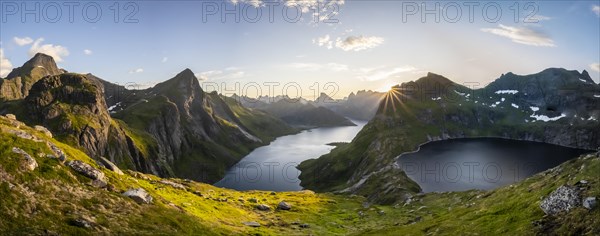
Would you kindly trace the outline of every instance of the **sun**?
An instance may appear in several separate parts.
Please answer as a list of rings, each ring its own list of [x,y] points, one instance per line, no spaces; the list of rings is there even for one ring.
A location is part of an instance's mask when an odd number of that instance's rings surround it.
[[[393,86],[395,86],[398,84],[396,83],[389,83],[375,90],[378,92],[382,92],[386,93],[391,91]]]

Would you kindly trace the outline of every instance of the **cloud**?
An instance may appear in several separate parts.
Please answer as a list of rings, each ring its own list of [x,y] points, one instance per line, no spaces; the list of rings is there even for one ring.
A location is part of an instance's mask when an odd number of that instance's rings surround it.
[[[317,39],[313,39],[313,43],[318,45],[319,46],[326,46],[328,50],[333,48],[333,42],[328,34],[322,37],[318,37]]]
[[[285,2],[285,6],[288,7],[294,7],[299,9],[303,12],[301,13],[306,13],[310,11],[314,11],[318,10],[327,9],[335,5],[340,6],[345,4],[345,0],[286,0]]]
[[[129,71],[129,74],[140,73],[144,72],[144,69],[142,68],[139,68]]]
[[[32,43],[33,43],[33,39],[32,39],[29,37],[20,38],[18,37],[14,37],[13,39],[15,43],[19,46],[23,46],[28,45]]]
[[[222,70],[214,70],[206,71],[199,73],[195,74],[195,75],[198,79],[203,81],[211,79],[212,80],[232,79],[236,79],[243,78],[246,74],[245,72],[240,70],[240,68],[234,67],[229,67]]]
[[[83,50],[84,54],[87,55],[91,55],[94,53],[91,51],[92,50],[87,49]]]
[[[591,71],[592,70],[598,72],[600,72],[600,63],[594,63],[590,64]]]
[[[35,40],[32,45],[28,52],[29,56],[32,57],[37,53],[43,53],[53,57],[56,62],[62,62],[64,57],[68,56],[69,52],[67,48],[60,45],[47,44],[41,45],[40,45],[44,40],[44,38],[40,38],[36,40]]]
[[[522,27],[512,27],[499,24],[499,28],[482,28],[481,31],[493,34],[511,39],[513,42],[521,44],[533,46],[554,47],[556,46],[551,38],[545,34],[539,31],[530,28]]]
[[[348,66],[348,65],[341,64],[335,63],[328,63],[326,67],[334,71],[347,71],[349,67]]]
[[[593,5],[591,9],[599,18],[600,16],[600,5]]]
[[[380,45],[384,42],[384,39],[380,37],[373,37],[375,36],[369,37],[364,36],[349,36],[343,40],[341,38],[337,38],[335,43],[335,47],[339,48],[345,51],[360,51],[368,49],[374,48]]]
[[[531,17],[527,17],[523,18],[523,22],[526,23],[539,23],[541,21],[548,21],[554,19],[551,17],[546,16],[542,15],[539,15],[539,14]]]
[[[161,61],[163,63],[167,62],[168,61],[168,57],[163,57]]]
[[[239,3],[248,4],[253,6],[257,8],[260,7],[264,6],[264,2],[261,0],[230,0],[231,3],[235,5]]]
[[[4,52],[2,48],[0,48],[0,77],[5,77],[9,74],[13,67],[12,63],[6,58],[5,57]]]
[[[416,68],[412,66],[400,66],[402,67],[397,67],[389,69],[381,69],[381,67],[375,68],[362,68],[358,70],[364,74],[357,77],[364,81],[377,81],[391,78],[403,73],[408,72],[416,71]]]

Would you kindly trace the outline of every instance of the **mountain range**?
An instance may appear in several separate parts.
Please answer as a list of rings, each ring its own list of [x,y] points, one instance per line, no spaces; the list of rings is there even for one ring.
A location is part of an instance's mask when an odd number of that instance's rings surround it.
[[[215,93],[207,93],[203,91],[192,71],[187,69],[166,81],[146,90],[128,90],[121,86],[110,83],[91,74],[62,73],[57,67],[53,59],[45,54],[37,54],[22,67],[14,69],[7,78],[2,80],[2,86],[10,91],[23,91],[19,93],[1,93],[5,101],[0,107],[1,112],[15,114],[29,124],[43,125],[52,131],[62,141],[81,148],[89,155],[95,158],[105,157],[114,162],[120,167],[154,174],[160,176],[175,176],[209,182],[215,182],[221,179],[226,169],[233,165],[254,148],[267,144],[276,137],[298,132],[280,120],[261,111],[243,108],[239,103]]]
[[[489,235],[507,234],[600,235],[600,211],[595,200],[600,193],[600,153],[591,151],[600,148],[600,86],[592,81],[588,73],[552,68],[530,75],[505,74],[483,88],[470,88],[431,72],[422,78],[395,86],[388,93],[361,91],[342,100],[335,100],[323,94],[315,101],[301,100],[297,103],[288,103],[284,99],[259,99],[258,104],[244,104],[243,99],[203,91],[192,71],[187,68],[169,80],[144,90],[131,90],[89,74],[70,73],[57,67],[51,56],[38,54],[0,81],[0,234],[67,235],[111,234],[136,235],[381,235],[463,234],[467,232]],[[488,191],[474,190],[460,192],[426,193],[395,164],[400,154],[417,150],[421,144],[433,141],[468,137],[495,137],[542,142],[591,150],[589,154],[583,155],[511,185]],[[219,188],[198,181],[211,183],[220,179],[225,171],[253,149],[267,144],[277,137],[297,133],[301,128],[334,125],[350,121],[343,116],[354,118],[372,118],[350,143],[337,143],[329,154],[299,164],[301,184],[306,190],[294,192],[240,191]]]
[[[309,189],[326,192],[335,192],[358,194],[380,203],[392,203],[416,193],[421,190],[394,162],[400,154],[417,150],[420,145],[432,141],[457,138],[480,137],[497,137],[510,139],[536,141],[583,149],[596,150],[600,145],[600,85],[594,83],[587,72],[568,71],[564,69],[550,68],[536,74],[519,76],[509,72],[484,88],[474,89],[455,83],[445,77],[431,73],[417,80],[395,86],[385,97],[380,104],[376,115],[358,134],[351,143],[339,146],[330,153],[319,158],[305,161],[299,165],[301,185]]]

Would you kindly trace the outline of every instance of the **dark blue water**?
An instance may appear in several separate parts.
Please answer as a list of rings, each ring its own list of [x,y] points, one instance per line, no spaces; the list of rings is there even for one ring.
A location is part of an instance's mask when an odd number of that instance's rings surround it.
[[[357,126],[336,127],[318,128],[304,131],[298,134],[280,137],[267,146],[260,147],[250,153],[237,164],[226,172],[226,176],[221,180],[215,184],[216,186],[239,190],[295,191],[298,191],[303,189],[298,178],[300,171],[295,167],[300,163],[305,160],[319,157],[330,152],[334,147],[326,144],[337,142],[350,142],[367,122],[352,120]]]
[[[566,161],[592,151],[565,147],[543,143],[490,138],[478,138],[476,139],[459,139],[431,142],[424,145],[417,152],[400,155],[397,162],[410,178],[419,184],[424,192],[449,191],[462,191],[472,189],[479,189],[488,190],[520,181],[532,175],[554,167]]]

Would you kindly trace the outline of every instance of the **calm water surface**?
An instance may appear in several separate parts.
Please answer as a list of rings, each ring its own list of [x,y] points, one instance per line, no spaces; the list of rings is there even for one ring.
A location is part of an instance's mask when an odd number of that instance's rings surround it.
[[[459,139],[431,142],[423,145],[418,152],[404,154],[399,157],[397,162],[410,178],[419,184],[424,192],[447,191],[460,191],[472,189],[480,189],[487,190],[517,182],[532,175],[556,166],[568,160],[592,151],[577,149],[542,143],[491,138],[479,138],[475,139]]]
[[[309,159],[317,158],[330,152],[334,147],[326,144],[334,142],[350,142],[367,122],[352,120],[358,126],[318,128],[304,131],[298,134],[280,137],[273,141],[270,145],[261,147],[256,149],[243,158],[239,163],[226,172],[226,176],[221,180],[215,184],[216,186],[239,190],[295,191],[302,190],[298,177],[301,172],[295,167],[303,161]]]

